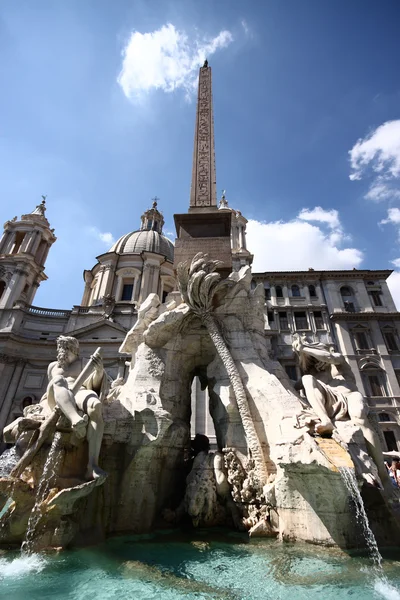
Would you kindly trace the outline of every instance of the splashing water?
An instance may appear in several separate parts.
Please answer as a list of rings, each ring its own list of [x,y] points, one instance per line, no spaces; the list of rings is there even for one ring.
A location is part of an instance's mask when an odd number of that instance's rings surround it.
[[[374,590],[382,597],[388,600],[400,600],[400,592],[389,583],[383,572],[382,565],[383,558],[379,551],[376,539],[370,527],[369,521],[365,509],[364,504],[353,469],[348,467],[339,467],[340,474],[353,501],[355,509],[357,523],[361,526],[369,554],[374,564],[374,568],[376,577],[374,584]]]
[[[4,477],[8,476],[13,468],[17,463],[19,459],[16,446],[5,450],[0,456],[0,477]]]
[[[28,555],[22,555],[12,560],[9,560],[4,558],[0,558],[0,580],[11,578],[16,578],[30,573],[33,571],[39,572],[45,567],[47,562],[44,557],[37,554]]]
[[[21,549],[22,553],[31,554],[38,524],[42,516],[42,504],[46,497],[57,475],[58,470],[63,454],[60,444],[61,440],[61,432],[56,432],[43,469],[43,472],[38,485],[35,501],[28,523],[25,540],[22,544]]]

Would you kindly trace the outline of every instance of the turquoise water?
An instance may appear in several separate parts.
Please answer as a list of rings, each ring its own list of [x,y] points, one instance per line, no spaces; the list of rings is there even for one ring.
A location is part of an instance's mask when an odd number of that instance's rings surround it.
[[[251,540],[234,533],[198,531],[186,533],[167,532],[151,535],[114,538],[99,546],[65,552],[58,555],[34,555],[21,557],[19,553],[5,553],[0,556],[0,598],[10,600],[38,600],[55,599],[78,600],[190,600],[194,599],[259,600],[332,600],[400,599],[400,554],[393,551],[391,557],[385,557],[383,574],[376,574],[368,558],[350,557],[341,552],[305,546],[283,544],[268,540]]]

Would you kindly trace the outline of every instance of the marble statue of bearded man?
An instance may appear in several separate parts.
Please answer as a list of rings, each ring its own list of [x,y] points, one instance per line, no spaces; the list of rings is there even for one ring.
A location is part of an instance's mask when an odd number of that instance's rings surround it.
[[[57,341],[57,360],[51,363],[48,368],[48,382],[47,392],[43,400],[51,411],[58,406],[71,424],[72,430],[78,438],[87,438],[88,444],[88,462],[86,474],[87,479],[105,478],[106,473],[99,467],[98,463],[104,428],[104,423],[102,413],[102,404],[100,397],[104,397],[107,380],[102,363],[102,359],[98,356],[91,357],[94,369],[75,394],[70,390],[84,367],[83,359],[79,357],[79,343],[77,339],[69,336],[58,336]]]

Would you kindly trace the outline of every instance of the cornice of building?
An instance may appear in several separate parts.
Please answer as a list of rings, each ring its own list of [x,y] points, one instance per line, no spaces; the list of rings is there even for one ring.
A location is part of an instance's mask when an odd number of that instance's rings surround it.
[[[318,279],[322,280],[337,279],[365,279],[372,278],[387,279],[394,271],[390,269],[383,270],[355,269],[353,270],[322,270],[292,271],[283,271],[263,272],[253,273],[253,279],[264,279],[268,278],[273,279],[294,279],[292,278],[313,280]]]
[[[397,312],[346,312],[341,312],[330,313],[330,319],[334,321],[342,320],[347,321],[386,320],[390,319],[393,320],[400,320],[400,312],[396,311]]]

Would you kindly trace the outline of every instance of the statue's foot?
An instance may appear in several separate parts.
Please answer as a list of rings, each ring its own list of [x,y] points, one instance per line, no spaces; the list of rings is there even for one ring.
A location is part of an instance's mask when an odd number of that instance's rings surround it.
[[[97,485],[101,485],[108,475],[106,472],[97,465],[89,465],[87,470],[86,473],[86,479],[90,481],[92,480],[96,480],[97,484]]]
[[[84,415],[84,417],[79,419],[72,423],[71,424],[72,431],[78,439],[83,439],[86,435],[86,431],[87,427],[88,419],[87,415]]]
[[[328,437],[332,436],[332,435],[334,428],[333,424],[329,421],[327,422],[321,422],[320,424],[316,425],[315,429],[316,433],[323,437]]]

